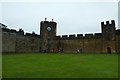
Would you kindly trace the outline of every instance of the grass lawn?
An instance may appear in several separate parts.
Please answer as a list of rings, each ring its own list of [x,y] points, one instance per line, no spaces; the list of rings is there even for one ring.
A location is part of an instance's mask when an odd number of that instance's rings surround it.
[[[0,80],[2,77],[2,54],[0,54]]]
[[[116,54],[40,54],[37,53],[33,54],[21,54],[3,55],[2,58],[2,74],[3,78],[118,78],[118,55]]]

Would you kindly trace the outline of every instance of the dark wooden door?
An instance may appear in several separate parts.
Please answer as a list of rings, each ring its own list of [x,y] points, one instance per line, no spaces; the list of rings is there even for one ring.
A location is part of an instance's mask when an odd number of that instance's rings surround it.
[[[111,54],[111,48],[109,47],[107,47],[107,53],[110,54]]]

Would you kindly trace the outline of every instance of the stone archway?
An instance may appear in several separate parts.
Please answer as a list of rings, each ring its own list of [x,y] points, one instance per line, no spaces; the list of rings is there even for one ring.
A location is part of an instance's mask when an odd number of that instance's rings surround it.
[[[111,54],[111,47],[107,47],[107,53],[110,54]]]

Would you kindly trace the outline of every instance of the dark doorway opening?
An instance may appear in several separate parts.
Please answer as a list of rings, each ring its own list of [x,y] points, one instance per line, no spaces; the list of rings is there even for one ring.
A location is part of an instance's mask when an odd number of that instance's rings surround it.
[[[107,47],[107,53],[110,54],[111,54],[111,48],[109,47]]]

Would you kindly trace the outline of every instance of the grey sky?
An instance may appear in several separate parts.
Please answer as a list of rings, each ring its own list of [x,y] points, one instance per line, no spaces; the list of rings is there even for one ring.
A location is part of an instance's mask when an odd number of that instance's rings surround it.
[[[118,29],[118,3],[116,2],[21,2],[5,2],[3,3],[2,4],[2,23],[6,24],[9,28],[16,29],[17,31],[20,27],[21,28],[26,32],[30,32],[35,31],[38,35],[39,33],[39,25],[40,21],[43,21],[46,16],[47,18],[47,20],[52,20],[52,17],[56,23],[57,21],[57,35],[66,34],[71,34],[84,33],[82,34],[88,33],[92,33],[101,32],[101,27],[100,25],[101,21],[114,20],[116,21],[116,26]]]

